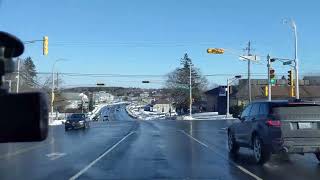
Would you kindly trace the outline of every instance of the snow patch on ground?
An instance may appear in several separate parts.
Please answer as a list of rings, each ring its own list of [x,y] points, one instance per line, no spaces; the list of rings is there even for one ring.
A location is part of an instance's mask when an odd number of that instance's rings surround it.
[[[161,119],[165,119],[170,118],[169,114],[165,113],[153,112],[148,111],[144,111],[144,106],[140,105],[131,104],[127,106],[126,109],[129,115],[140,120],[150,120]],[[173,113],[172,115],[174,115]]]

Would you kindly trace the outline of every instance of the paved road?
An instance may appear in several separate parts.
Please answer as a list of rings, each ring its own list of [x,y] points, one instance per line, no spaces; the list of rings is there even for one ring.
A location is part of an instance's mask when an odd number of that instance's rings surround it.
[[[212,121],[178,121],[168,120],[140,121],[132,119],[126,113],[122,105],[117,112],[118,107],[104,110],[109,112],[110,121],[91,123],[91,129],[65,132],[62,126],[51,127],[49,137],[46,141],[38,143],[13,143],[0,145],[0,179],[68,179],[72,178],[79,179],[293,179],[320,179],[320,166],[315,158],[311,155],[302,156],[296,155],[290,156],[289,160],[279,156],[273,157],[271,161],[263,166],[258,166],[254,164],[250,150],[240,149],[241,156],[236,160],[230,159],[226,150],[225,133],[226,122],[222,120]]]

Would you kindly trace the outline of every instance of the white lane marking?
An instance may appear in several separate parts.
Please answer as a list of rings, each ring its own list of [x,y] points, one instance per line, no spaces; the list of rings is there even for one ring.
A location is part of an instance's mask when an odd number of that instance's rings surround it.
[[[66,155],[66,153],[63,153],[55,152],[53,153],[47,154],[46,156],[51,160],[55,160],[62,157]]]
[[[249,175],[257,180],[264,180],[243,167],[232,161],[231,161],[223,156],[221,153],[219,153],[213,149],[208,146],[208,145],[195,138],[189,134],[182,130],[179,132],[181,132],[187,136],[195,141],[211,150],[224,159],[228,161],[236,167],[245,173]]]
[[[52,144],[54,143],[54,139],[52,139],[48,144],[46,143],[36,145],[29,147],[23,148],[16,151],[1,155],[0,154],[0,159],[3,159],[12,157],[26,152],[39,148],[43,146]]]
[[[128,134],[120,140],[110,148],[101,155],[96,159],[89,164],[76,174],[73,176],[68,179],[70,180],[74,180],[81,176],[83,174],[90,168],[105,156],[109,153],[117,146],[123,141],[135,132],[131,132]]]

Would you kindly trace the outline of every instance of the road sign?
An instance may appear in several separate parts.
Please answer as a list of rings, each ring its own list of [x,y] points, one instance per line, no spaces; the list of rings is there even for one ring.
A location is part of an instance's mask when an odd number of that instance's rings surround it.
[[[239,59],[242,60],[247,61],[245,60],[256,61],[260,61],[260,57],[255,55],[247,56],[243,55],[245,56],[239,56]]]
[[[288,65],[292,64],[292,61],[287,61],[282,63],[284,64],[282,65]]]

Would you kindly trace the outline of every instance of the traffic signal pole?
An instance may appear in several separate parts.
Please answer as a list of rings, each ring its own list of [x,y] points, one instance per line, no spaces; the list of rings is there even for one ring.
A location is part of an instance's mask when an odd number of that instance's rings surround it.
[[[291,21],[294,32],[295,42],[295,56],[294,60],[295,64],[295,79],[296,95],[296,99],[300,99],[299,92],[299,81],[298,66],[298,62],[297,47],[297,34],[296,25],[294,21]]]
[[[268,75],[268,101],[271,101],[271,82],[270,73],[271,65],[270,56],[268,53],[267,58],[268,65],[267,63]]]

